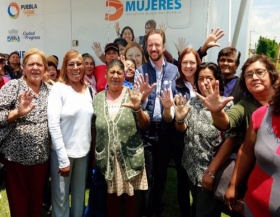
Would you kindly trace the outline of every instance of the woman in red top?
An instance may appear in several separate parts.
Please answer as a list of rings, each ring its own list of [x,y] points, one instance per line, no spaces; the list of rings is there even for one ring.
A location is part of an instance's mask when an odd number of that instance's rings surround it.
[[[253,166],[254,168],[250,175],[247,185],[248,189],[245,196],[245,216],[264,217],[275,216],[280,216],[280,204],[279,200],[280,196],[280,145],[280,91],[279,79],[275,89],[275,93],[269,103],[269,106],[263,106],[256,110],[252,115],[251,122],[247,131],[244,143],[239,152],[231,182],[226,194],[226,201],[229,207],[233,208],[237,195],[237,188]]]

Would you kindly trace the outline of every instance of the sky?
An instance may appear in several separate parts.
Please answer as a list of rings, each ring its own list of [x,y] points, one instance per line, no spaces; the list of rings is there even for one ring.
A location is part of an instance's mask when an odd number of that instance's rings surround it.
[[[277,43],[280,43],[280,0],[253,0],[253,4],[252,9],[250,26],[251,36],[251,48],[255,48],[255,43],[257,43],[260,36],[266,37],[272,40],[275,39]]]

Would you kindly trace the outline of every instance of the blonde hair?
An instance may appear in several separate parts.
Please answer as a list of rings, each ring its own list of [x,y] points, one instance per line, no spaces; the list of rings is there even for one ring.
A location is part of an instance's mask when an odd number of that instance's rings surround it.
[[[60,71],[60,75],[59,80],[60,82],[65,84],[69,84],[69,79],[67,75],[67,65],[70,60],[77,57],[81,61],[83,66],[83,71],[85,68],[85,64],[83,58],[80,53],[76,50],[69,50],[65,55],[63,59],[62,66]],[[80,81],[83,85],[85,85],[84,76],[85,73],[83,73],[83,76]]]
[[[48,68],[48,63],[47,58],[44,52],[36,48],[32,48],[28,50],[27,50],[24,55],[22,65],[25,67],[29,59],[32,55],[39,55],[41,57],[45,70],[45,72]]]

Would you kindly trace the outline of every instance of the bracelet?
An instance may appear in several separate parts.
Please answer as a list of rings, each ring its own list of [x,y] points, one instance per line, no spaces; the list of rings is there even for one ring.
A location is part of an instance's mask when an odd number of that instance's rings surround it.
[[[215,176],[210,173],[209,170],[204,171],[212,178],[215,179]]]
[[[131,109],[131,110],[133,113],[137,113],[141,111],[142,108],[141,107],[137,110],[135,110]]]
[[[180,124],[184,123],[185,122],[184,118],[183,120],[178,120],[175,116],[175,121]]]

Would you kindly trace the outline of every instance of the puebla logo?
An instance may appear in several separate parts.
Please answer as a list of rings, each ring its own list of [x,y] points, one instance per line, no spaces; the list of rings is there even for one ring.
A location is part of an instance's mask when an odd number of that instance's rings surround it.
[[[19,6],[16,2],[12,2],[8,7],[8,11],[7,9],[8,15],[11,17],[9,18],[16,19],[17,19],[19,15],[20,11],[20,7]]]

